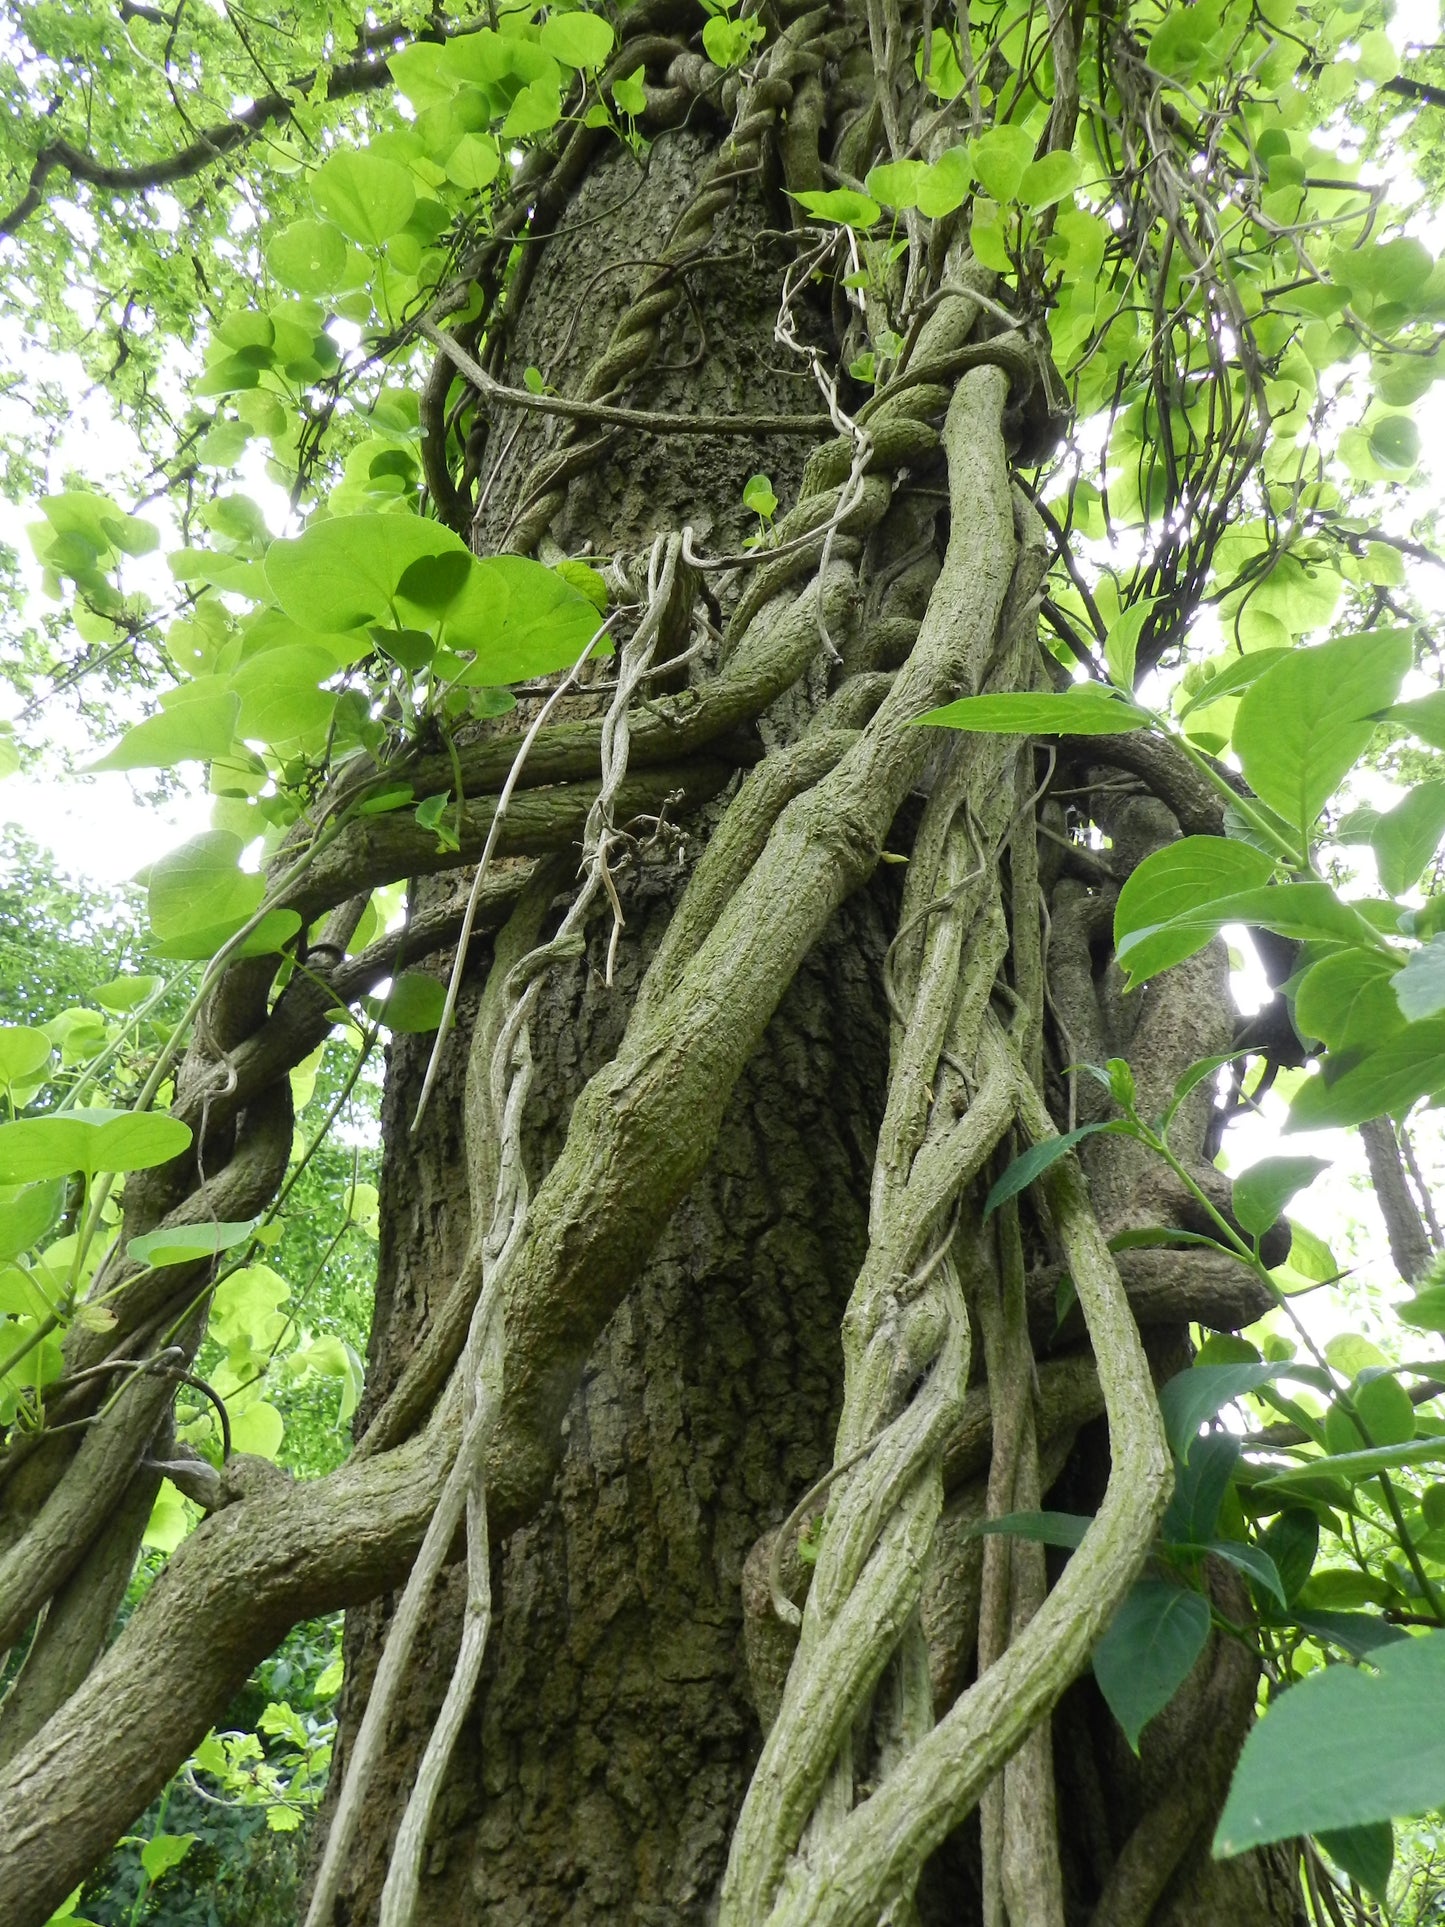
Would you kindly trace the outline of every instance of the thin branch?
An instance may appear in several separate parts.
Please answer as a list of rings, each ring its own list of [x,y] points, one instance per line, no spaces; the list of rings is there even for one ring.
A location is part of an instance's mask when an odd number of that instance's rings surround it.
[[[831,426],[828,416],[821,413],[801,415],[682,415],[630,408],[514,389],[496,381],[458,342],[424,318],[418,328],[486,398],[506,406],[590,422],[598,422],[660,434],[706,434],[752,438],[770,434],[815,435]]]
[[[9,211],[0,215],[0,238],[12,236],[46,202],[49,177],[60,171],[76,181],[114,193],[143,193],[191,178],[251,143],[268,125],[290,121],[300,100],[308,98],[317,78],[316,70],[285,83],[285,89],[264,95],[242,112],[201,132],[196,139],[166,158],[127,166],[108,165],[63,138],[46,143],[36,155],[25,192]],[[326,81],[326,99],[331,102],[391,84],[390,68],[378,52],[370,51],[331,70]]]

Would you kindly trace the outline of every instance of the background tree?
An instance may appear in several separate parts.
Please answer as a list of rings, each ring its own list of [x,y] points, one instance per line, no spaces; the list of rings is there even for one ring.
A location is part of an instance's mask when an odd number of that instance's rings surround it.
[[[1233,1332],[1335,1270],[1279,1213],[1317,1162],[1273,1159],[1230,1190],[1211,1162],[1225,1120],[1293,1078],[1295,1128],[1363,1124],[1414,1323],[1436,1329],[1427,1201],[1390,1120],[1445,1086],[1445,1017],[1433,904],[1416,890],[1445,829],[1429,640],[1406,598],[1396,497],[1420,451],[1411,413],[1434,376],[1442,277],[1364,157],[1420,148],[1401,100],[1432,106],[1429,68],[1398,74],[1372,12],[1250,5],[402,13],[343,42],[334,14],[16,14],[15,303],[50,347],[77,342],[154,464],[129,513],[83,485],[49,495],[35,552],[81,646],[31,639],[22,671],[164,688],[103,767],[206,765],[215,826],[150,872],[150,937],[163,957],[200,964],[195,994],[162,1041],[148,993],[94,1055],[53,1063],[34,1027],[0,1034],[12,1104],[0,1643],[25,1646],[0,1718],[0,1889],[8,1918],[42,1923],[195,1751],[251,1669],[301,1620],[348,1609],[342,1764],[306,1919],[1291,1922],[1388,1880],[1392,1816],[1445,1798],[1429,1749],[1408,1736],[1440,1684],[1429,1364]],[[288,1479],[275,1454],[275,1408],[252,1367],[278,1313],[263,1253],[296,1198],[292,1075],[344,1016],[356,1063],[389,1033],[379,1265],[357,1440],[344,1464]],[[1381,727],[1415,739],[1409,796],[1384,817],[1330,807]],[[158,1499],[206,1514],[111,1642],[112,1625]],[[1279,998],[1244,1037],[1218,931],[1259,930]],[[280,537],[227,476],[238,462],[288,490],[300,532]],[[1357,903],[1329,867],[1351,838],[1372,848],[1384,894]],[[1262,1680],[1286,1688],[1224,1804]],[[1247,1454],[1228,1430],[1196,1435],[1232,1399],[1254,1400]],[[173,598],[140,574],[165,525]]]

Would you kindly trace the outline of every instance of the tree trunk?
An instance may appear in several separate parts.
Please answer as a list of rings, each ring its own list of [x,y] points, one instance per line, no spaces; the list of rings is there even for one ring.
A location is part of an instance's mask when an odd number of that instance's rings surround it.
[[[544,1505],[492,1555],[497,1609],[483,1677],[430,1832],[417,1918],[445,1927],[712,1921],[732,1834],[792,1649],[773,1621],[759,1558],[795,1502],[829,1467],[843,1393],[838,1327],[868,1244],[868,1195],[888,1079],[889,1023],[884,963],[901,899],[886,869],[836,915],[789,987],[728,1103],[713,1153],[597,1341],[566,1415],[561,1462]],[[1256,1855],[1220,1868],[1208,1858],[1208,1838],[1253,1706],[1254,1672],[1231,1648],[1211,1646],[1191,1685],[1134,1762],[1090,1682],[1072,1689],[1054,1723],[1068,1920],[1180,1927],[1301,1920],[1288,1857]],[[535,365],[561,393],[578,392],[664,239],[695,202],[717,145],[689,129],[659,138],[644,170],[614,154],[594,167],[565,211],[507,336],[506,377]],[[406,1039],[392,1049],[386,1102],[382,1269],[362,1428],[397,1380],[467,1249],[468,1204],[461,1133],[464,1027],[418,1145],[407,1137],[427,1050]],[[789,224],[788,206],[768,179],[746,182],[714,229],[711,252],[652,343],[644,384],[619,396],[651,407],[796,412],[809,401],[773,340],[777,278],[743,270],[749,235]],[[655,439],[624,432],[555,501],[547,532],[566,552],[642,550],[656,534],[689,524],[709,550],[737,550],[753,523],[739,505],[748,474],[765,469],[785,502],[800,476],[796,442]],[[609,988],[607,927],[594,925],[585,960],[555,973],[532,1041],[537,1070],[525,1129],[534,1185],[556,1159],[578,1091],[616,1052],[631,999],[694,862],[696,827],[685,846],[625,888],[626,932]],[[465,1577],[455,1567],[438,1589],[347,1866],[339,1918],[374,1922],[396,1827],[456,1658]],[[1226,1043],[1231,1023],[1219,955],[1127,1011],[1088,953],[1062,961],[1070,924],[1098,909],[1097,893],[1057,875],[1059,976],[1075,968],[1078,1007],[1108,1005],[1110,1036],[1091,1035],[1089,1056],[1156,1051],[1155,1083]],[[483,507],[471,531],[482,553],[513,540],[556,426],[500,419],[472,443]],[[931,1860],[918,1893],[920,1923],[984,1923],[978,1823],[971,1820]],[[934,1683],[950,1698],[974,1671],[945,1591],[978,1584],[977,1543],[935,1581]],[[392,1610],[389,1598],[348,1615],[344,1735],[364,1708]],[[760,750],[796,740],[837,674],[821,663],[759,721]],[[1097,1159],[1095,1182],[1117,1222],[1147,1218],[1160,1200],[1127,1158]],[[874,580],[896,577],[932,523],[932,504],[887,523],[866,554]],[[1139,1266],[1161,1357],[1171,1353],[1189,1315]],[[985,1477],[976,1457],[950,1500],[956,1519],[978,1517]],[[857,622],[841,649],[855,675],[889,659]],[[1166,811],[1145,805],[1135,841],[1178,833]],[[1077,1414],[1067,1410],[1050,1459],[1063,1467]],[[928,557],[910,609],[915,624],[938,563]],[[913,803],[897,826],[904,850],[918,817]],[[1084,1468],[1108,1447],[1085,1433]]]

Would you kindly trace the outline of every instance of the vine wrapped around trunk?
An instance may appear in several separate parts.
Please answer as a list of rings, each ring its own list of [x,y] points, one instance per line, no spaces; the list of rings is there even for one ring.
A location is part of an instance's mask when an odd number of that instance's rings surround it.
[[[1082,1675],[1157,1547],[1177,1468],[1155,1387],[1188,1360],[1191,1327],[1236,1331],[1270,1307],[1268,1227],[1235,1264],[1214,1074],[1238,1051],[1222,943],[1200,939],[1128,996],[1113,945],[1122,892],[1160,854],[1262,820],[1245,784],[1131,700],[1218,584],[1231,522],[1257,511],[1290,547],[1261,475],[1279,374],[1223,231],[1225,194],[1244,194],[1224,110],[1168,104],[1125,11],[1051,6],[979,24],[871,0],[704,15],[687,0],[640,0],[595,65],[598,102],[626,100],[632,151],[604,110],[550,126],[387,335],[394,366],[430,354],[415,442],[438,543],[397,565],[353,755],[320,756],[245,921],[219,949],[139,1108],[170,1080],[186,1147],[129,1175],[123,1226],[90,1288],[106,1315],[68,1325],[62,1370],[0,1461],[0,1645],[29,1647],[0,1717],[0,1910],[14,1927],[40,1927],[215,1724],[248,1672],[303,1617],[349,1609],[343,1733],[306,1924],[694,1921],[741,1927],[965,1921],[972,1927],[1197,1927],[1227,1917],[1291,1927],[1302,1918],[1294,1856],[1277,1848],[1214,1864],[1208,1845],[1255,1702],[1254,1605],[1209,1541],[1191,1595],[1219,1626],[1136,1757]],[[386,1102],[381,1273],[367,1385],[347,1463],[315,1482],[229,1452],[218,1468],[175,1445],[171,1407],[204,1342],[216,1252],[151,1266],[131,1239],[256,1219],[289,1181],[292,1073],[350,1004],[412,966],[448,985],[434,1041],[392,1040]],[[445,618],[475,566],[545,566],[585,645],[516,685],[515,708],[412,706],[401,608]],[[1100,613],[1125,565],[1080,548],[1084,422],[1108,418],[1112,485],[1148,523],[1126,605]],[[110,1627],[163,1472],[206,1511],[116,1639]],[[1092,1519],[1061,1562],[1010,1522],[1043,1516],[1050,1493]],[[405,881],[407,921],[347,954],[375,888]],[[1086,146],[1119,219],[1068,206]],[[39,157],[20,220],[73,158],[63,142]],[[1410,1202],[1395,1137],[1375,1131],[1382,1187]],[[1430,1240],[1401,1204],[1391,1229],[1416,1270]],[[1098,278],[1098,313],[1066,295],[1070,272]],[[452,649],[447,697],[483,682]],[[994,697],[1039,709],[937,713]],[[471,37],[436,26],[435,62]],[[1129,301],[1148,325],[1110,334]]]

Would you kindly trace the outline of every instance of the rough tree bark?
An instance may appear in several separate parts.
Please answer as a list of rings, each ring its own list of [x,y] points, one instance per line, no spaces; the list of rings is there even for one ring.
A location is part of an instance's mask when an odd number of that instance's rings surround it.
[[[495,1559],[498,1612],[482,1690],[434,1823],[418,1917],[459,1927],[713,1920],[730,1837],[788,1656],[759,1575],[772,1532],[830,1463],[842,1392],[837,1328],[867,1245],[867,1195],[888,1079],[888,997],[882,970],[901,895],[885,870],[834,919],[789,989],[729,1103],[712,1156],[597,1343],[565,1420],[563,1458],[547,1502]],[[1228,1920],[1293,1923],[1300,1915],[1287,1864],[1261,1856],[1222,1869],[1209,1861],[1207,1838],[1253,1706],[1254,1669],[1221,1647],[1134,1763],[1090,1685],[1074,1688],[1059,1715],[1060,1826],[1069,1920],[1193,1927]],[[694,200],[715,144],[688,129],[659,143],[640,182],[622,156],[600,162],[564,212],[508,339],[503,379],[533,364],[569,395],[609,344],[630,276]],[[775,342],[776,282],[741,268],[751,234],[790,220],[775,179],[747,185],[712,232],[721,267],[704,264],[658,338],[644,391],[648,406],[786,411],[807,406]],[[640,550],[657,534],[690,524],[709,548],[735,550],[753,525],[739,507],[746,476],[763,468],[786,503],[801,477],[796,443],[653,440],[627,433],[561,498],[549,531],[565,552]],[[465,1186],[455,1125],[463,1041],[452,1054],[450,1095],[420,1151],[407,1138],[423,1051],[407,1042],[389,1060],[384,1256],[368,1398],[383,1398],[428,1321],[428,1282],[454,1276],[465,1244]],[[1233,1018],[1218,953],[1126,1008],[1094,955],[1108,915],[1097,872],[1076,879],[1064,851],[1043,847],[1054,912],[1055,997],[1092,1018],[1087,1055],[1129,1054],[1153,1098],[1191,1061],[1229,1046]],[[558,1151],[576,1091],[616,1050],[632,991],[689,864],[686,853],[627,893],[623,970],[604,988],[607,929],[551,989],[527,1131],[538,1178]],[[358,1834],[340,1917],[374,1921],[392,1840],[457,1649],[461,1573],[441,1594]],[[1131,1282],[1169,1360],[1190,1314],[1228,1325],[1257,1314],[1258,1302],[1226,1277],[1180,1293],[1179,1268],[1137,1261]],[[919,1921],[984,1921],[976,1825],[968,1822],[925,1872]],[[484,511],[472,531],[482,553],[508,541],[530,466],[555,437],[544,428],[507,439],[495,479],[482,458]],[[975,1666],[944,1594],[978,1585],[978,1546],[933,1583],[936,1685],[951,1698]],[[1112,1230],[1181,1206],[1120,1157],[1095,1159],[1095,1186]],[[364,1705],[389,1616],[385,1600],[348,1617],[344,1733]],[[806,691],[791,690],[758,721],[763,748],[794,740],[838,674],[814,664]],[[887,581],[914,559],[926,515],[901,516],[867,552],[873,578]],[[1132,849],[1121,811],[1104,817],[1127,853],[1114,878],[1178,827],[1165,809],[1135,803]],[[985,1474],[973,1453],[958,1464],[948,1513],[955,1526],[980,1516]],[[1068,1453],[1081,1407],[1066,1400],[1044,1462],[1078,1486]],[[889,659],[856,628],[842,645],[846,668]],[[938,563],[926,562],[923,594],[892,620],[916,623]],[[907,850],[918,801],[899,819],[896,844]],[[1081,1463],[1097,1462],[1102,1443],[1084,1434]]]
[[[522,1137],[534,1205],[508,1287],[505,1386],[486,1474],[495,1615],[486,1662],[429,1830],[416,1918],[444,1927],[829,1919],[1112,1927],[1292,1926],[1303,1917],[1288,1854],[1212,1863],[1207,1843],[1255,1698],[1248,1654],[1216,1642],[1134,1760],[1080,1669],[1142,1557],[1167,1493],[1167,1462],[1144,1376],[1181,1362],[1191,1322],[1233,1329],[1264,1309],[1246,1281],[1187,1251],[1135,1250],[1113,1268],[1107,1234],[1190,1217],[1190,1202],[1112,1137],[1056,1167],[1044,1207],[979,1212],[1011,1145],[1102,1112],[1065,1066],[1127,1055],[1148,1112],[1187,1064],[1232,1042],[1225,964],[1216,948],[1127,1001],[1108,953],[1112,899],[1133,865],[1167,839],[1220,828],[1217,805],[1187,767],[1128,740],[1039,746],[913,730],[914,716],[966,690],[1048,686],[1035,616],[1048,542],[1016,473],[1048,457],[1059,409],[1026,297],[1010,313],[946,219],[912,235],[913,358],[876,399],[844,378],[835,398],[867,435],[655,436],[480,406],[443,352],[422,406],[433,502],[479,549],[627,557],[637,584],[651,544],[690,528],[664,655],[695,651],[634,718],[616,968],[605,896],[580,953],[551,966],[531,1024],[532,1081]],[[583,691],[535,759],[497,852],[459,1011],[419,1138],[409,1136],[426,1049],[399,1040],[388,1067],[381,1277],[357,1457],[309,1494],[232,1468],[214,1510],[116,1646],[36,1663],[24,1731],[0,1751],[0,1892],[17,1927],[40,1921],[204,1732],[247,1667],[305,1612],[348,1606],[343,1770],[407,1573],[458,1442],[456,1361],[477,1289],[481,1142],[467,1067],[488,981],[556,927],[570,899],[606,693]],[[481,345],[491,377],[515,386],[534,364],[561,395],[670,412],[794,416],[822,407],[801,343],[843,368],[861,345],[843,245],[800,236],[785,192],[861,176],[898,136],[932,138],[907,58],[877,8],[785,13],[753,78],[726,77],[700,57],[686,0],[632,8],[616,72],[648,72],[647,161],[579,126],[533,183],[528,250]],[[232,1200],[197,1204],[190,1165],[131,1187],[136,1226],[188,1211],[232,1217],[275,1180],[273,1093],[322,1020],[302,985],[267,1014],[265,970],[233,968],[179,1094],[230,1158]],[[435,1590],[345,1857],[336,1919],[375,1922],[395,1832],[452,1672],[467,1580],[454,1564]],[[74,1571],[115,1559],[95,1536],[112,1500],[75,1492],[69,1449],[49,1445],[17,1468],[4,1547],[16,1567],[12,1636]],[[294,886],[292,901],[344,924],[374,880],[412,876],[412,952],[448,964],[459,884],[403,819],[376,818]],[[1100,1522],[1066,1569],[969,1525],[1049,1498]],[[475,863],[517,732],[492,724],[463,749],[471,798],[459,860]],[[704,572],[691,559],[738,554],[755,525],[741,491],[762,469],[785,507],[778,560]],[[145,1379],[111,1419],[119,1490],[146,1456],[164,1403]],[[1072,137],[1077,24],[1057,13],[1055,145]],[[808,1564],[792,1513],[837,1457],[838,1475]],[[1201,1087],[1176,1141],[1209,1187],[1210,1094]],[[27,1547],[64,1529],[74,1549],[26,1589]],[[412,762],[418,795],[452,782],[445,755]],[[396,944],[350,970],[349,990],[389,974]],[[143,1680],[184,1680],[182,1704],[157,1704]],[[803,1615],[801,1634],[776,1609],[773,1578]],[[144,1333],[164,1309],[137,1297],[131,1328]],[[1083,1306],[1056,1318],[1066,1268]],[[236,1074],[217,1098],[210,1049]],[[888,1864],[882,1901],[858,1873]],[[835,1650],[858,1674],[845,1702]]]

